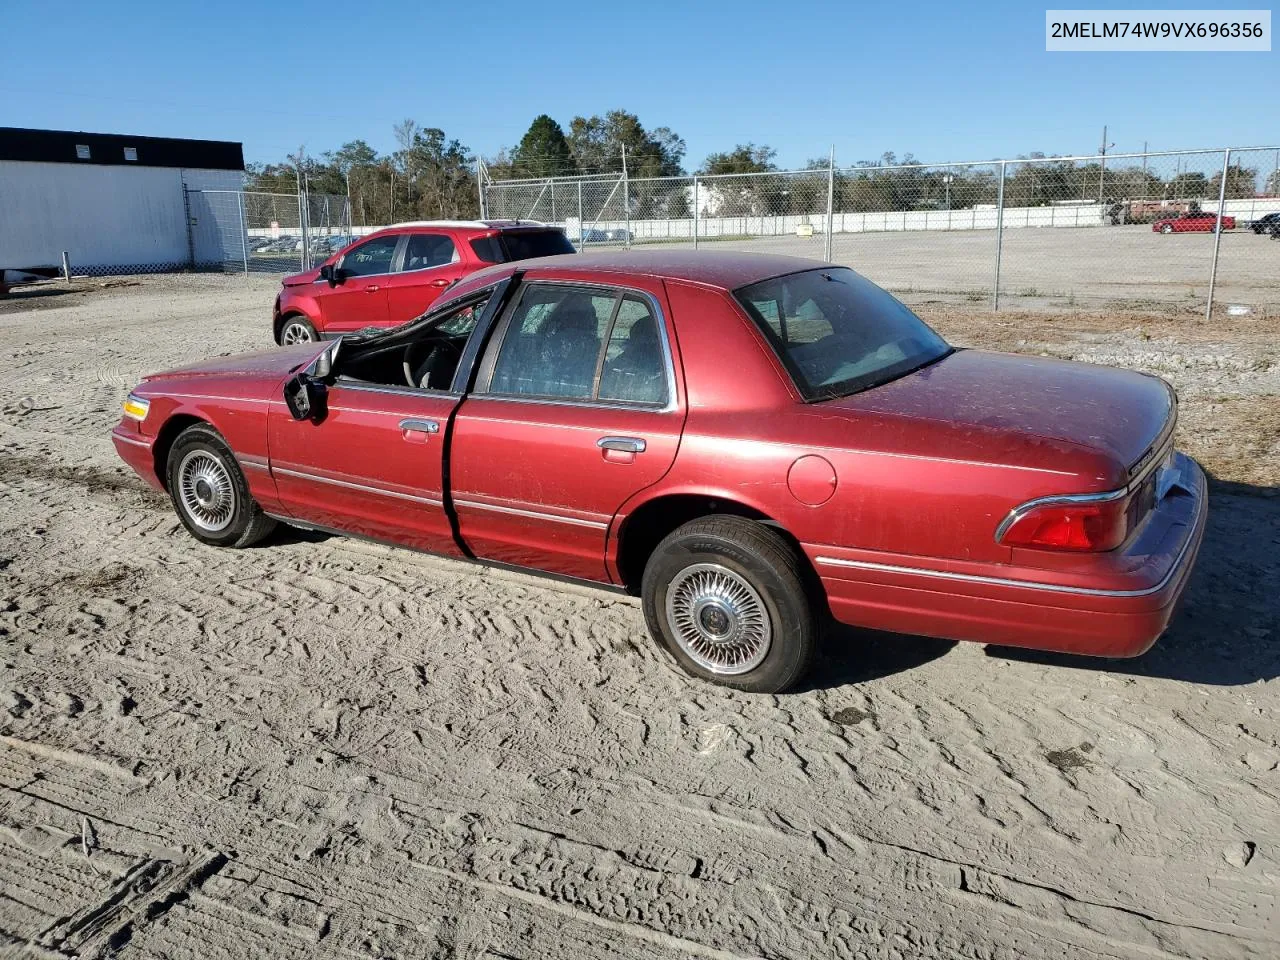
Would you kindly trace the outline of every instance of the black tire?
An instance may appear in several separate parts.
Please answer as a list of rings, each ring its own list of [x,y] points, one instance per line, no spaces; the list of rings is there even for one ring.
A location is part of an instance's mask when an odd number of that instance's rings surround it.
[[[307,317],[296,313],[286,315],[281,321],[276,340],[278,344],[284,346],[307,342],[317,342],[320,338],[314,326]]]
[[[259,542],[274,530],[277,521],[264,513],[251,495],[243,474],[229,446],[216,430],[205,424],[197,424],[187,428],[177,437],[170,449],[166,465],[167,487],[176,512],[189,532],[201,542],[214,546],[240,548]],[[201,478],[206,499],[202,500]]]
[[[642,581],[643,609],[651,634],[688,674],[748,692],[779,693],[796,683],[810,666],[816,644],[817,618],[805,588],[802,561],[781,534],[759,523],[735,516],[709,516],[686,523],[664,539],[648,558]],[[742,662],[711,669],[706,660],[728,655],[739,647],[705,642],[715,629],[728,631],[722,636],[746,637]],[[742,606],[729,605],[745,614],[741,620],[718,605],[713,587],[726,585],[746,598]],[[754,613],[758,600],[770,631],[762,655],[747,626],[763,619]],[[680,616],[684,615],[685,635],[696,637],[691,645],[677,638]],[[710,652],[700,661],[688,647],[699,643]],[[697,616],[689,615],[700,603],[707,604]],[[699,576],[707,586],[699,593]]]
[[[1174,232],[1171,225],[1166,224],[1161,227],[1161,233],[1166,235],[1171,234]]]

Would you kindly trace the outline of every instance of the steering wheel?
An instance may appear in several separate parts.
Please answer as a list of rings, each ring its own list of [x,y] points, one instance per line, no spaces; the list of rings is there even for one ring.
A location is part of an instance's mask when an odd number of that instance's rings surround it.
[[[404,355],[403,366],[406,382],[410,387],[439,389],[439,386],[427,382],[434,371],[426,368],[438,356],[442,360],[448,353],[457,354],[453,358],[455,368],[457,360],[461,358],[461,351],[450,340],[430,338],[412,343],[407,347]]]

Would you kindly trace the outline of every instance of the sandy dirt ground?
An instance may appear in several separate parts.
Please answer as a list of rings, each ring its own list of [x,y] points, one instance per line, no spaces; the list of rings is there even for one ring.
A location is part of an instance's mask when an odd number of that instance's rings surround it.
[[[1230,317],[1210,325],[1185,317],[922,313],[956,342],[1140,368],[1167,376],[1183,395],[1180,443],[1214,473],[1209,533],[1183,609],[1167,636],[1140,660],[1106,663],[903,637],[834,630],[807,685],[786,697],[737,694],[674,674],[649,641],[638,606],[628,599],[347,540],[281,531],[259,548],[227,552],[201,546],[116,458],[107,437],[125,393],[145,371],[267,344],[272,278],[164,277],[31,289],[0,304],[6,375],[0,379],[0,955],[185,958],[315,957],[600,958],[1277,958],[1280,945],[1280,321]]]

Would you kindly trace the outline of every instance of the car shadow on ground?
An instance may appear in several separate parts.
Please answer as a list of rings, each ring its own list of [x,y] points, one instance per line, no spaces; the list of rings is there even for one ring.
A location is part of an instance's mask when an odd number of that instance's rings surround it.
[[[867,682],[913,669],[943,656],[956,646],[956,641],[909,635],[904,635],[861,629],[832,622],[825,628],[818,653],[811,668],[803,679],[788,692],[803,693]]]

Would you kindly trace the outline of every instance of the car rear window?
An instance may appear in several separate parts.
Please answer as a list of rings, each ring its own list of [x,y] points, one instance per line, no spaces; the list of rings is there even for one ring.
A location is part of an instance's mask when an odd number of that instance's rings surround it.
[[[900,301],[846,267],[826,267],[767,280],[738,290],[734,294],[777,353],[803,395],[810,401],[846,395],[899,377],[944,357],[952,349]]]
[[[471,241],[472,249],[483,262],[500,263],[576,252],[573,246],[561,230],[521,230],[502,233],[494,236],[479,238]]]

